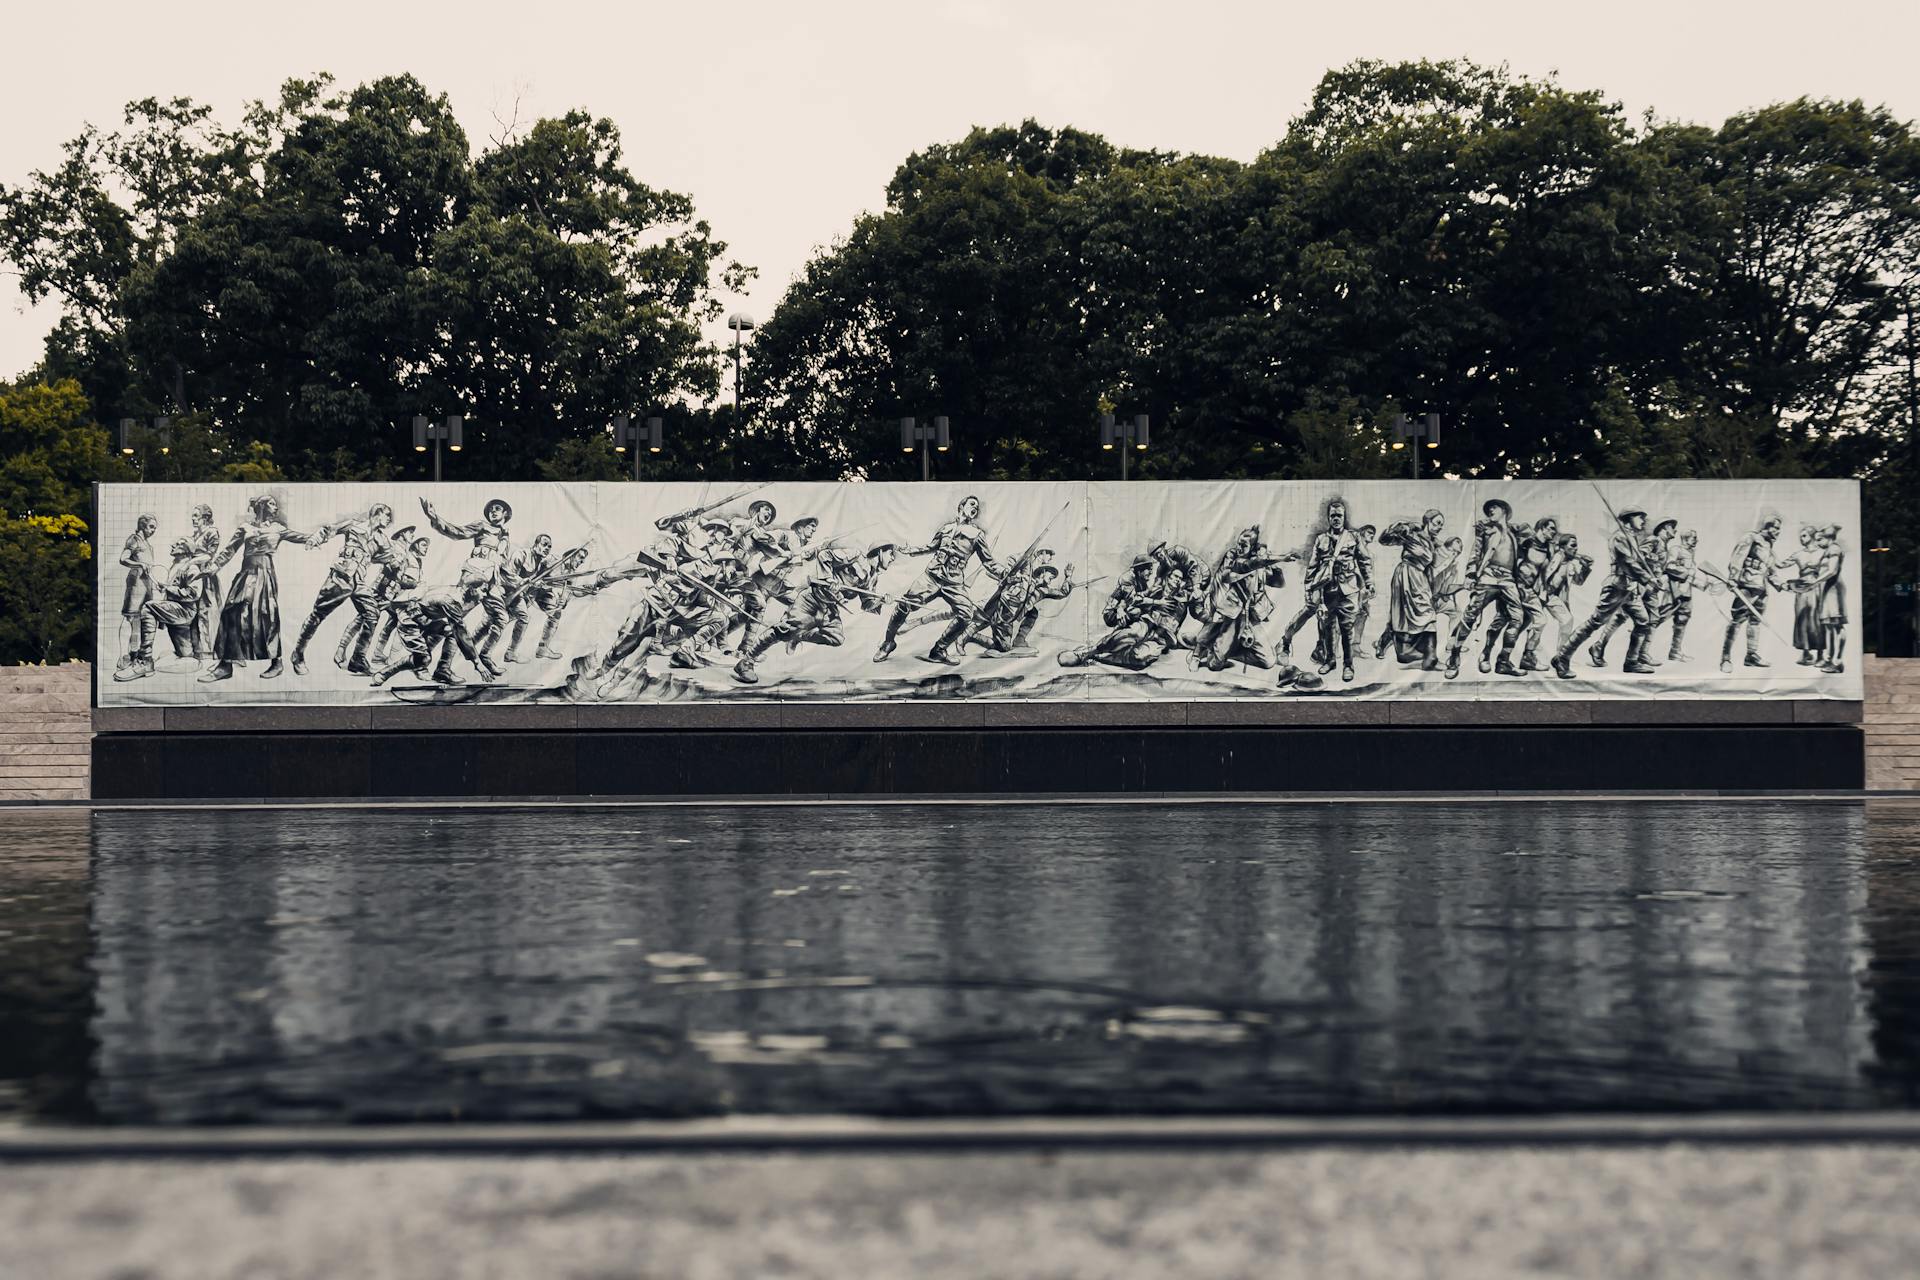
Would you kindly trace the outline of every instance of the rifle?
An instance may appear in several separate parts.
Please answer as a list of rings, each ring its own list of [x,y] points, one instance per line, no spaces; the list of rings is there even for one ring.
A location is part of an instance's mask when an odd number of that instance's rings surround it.
[[[1774,638],[1786,643],[1786,639],[1767,622],[1763,614],[1749,595],[1736,583],[1721,575],[1705,565],[1696,563],[1696,568],[1708,578],[1729,588],[1748,608],[1753,618],[1761,623]]]
[[[1672,588],[1664,572],[1655,572],[1642,555],[1637,536],[1631,531],[1627,531],[1625,536],[1633,559],[1642,571],[1653,581],[1656,592],[1663,592],[1669,596],[1668,604],[1663,608],[1662,618],[1671,613],[1676,604],[1672,597]],[[1623,527],[1617,515],[1597,483],[1590,480],[1591,485],[1614,523],[1615,530],[1619,531]]]
[[[583,546],[571,549],[519,583],[503,597],[503,603],[509,607],[526,594],[541,585],[549,585],[578,575],[561,572],[573,569],[583,562],[589,551]]]
[[[670,574],[692,587],[698,592],[708,596],[737,615],[751,620],[751,615],[708,584],[646,551],[637,551],[633,553],[636,563],[649,566],[664,574]]]
[[[1025,570],[1051,525],[1074,504],[1068,502],[1046,522],[1018,558],[1012,562],[1000,576],[999,584],[979,611],[983,616],[992,617],[998,607],[1009,580],[1013,579]]]
[[[1213,574],[1214,581],[1219,582],[1223,581],[1230,584],[1241,581],[1263,569],[1284,563],[1297,562],[1300,558],[1298,552],[1287,552],[1276,556],[1259,557],[1247,562],[1245,568],[1229,572],[1225,559]]]
[[[844,533],[837,534],[827,540],[810,543],[803,547],[794,548],[781,555],[766,555],[757,571],[763,573],[781,573],[796,563],[814,560],[823,552],[835,547],[844,540],[873,526],[877,521]]]
[[[767,487],[773,482],[764,482],[738,491],[719,500],[656,519],[656,528],[664,532],[672,532],[676,525],[683,529],[702,516]]]

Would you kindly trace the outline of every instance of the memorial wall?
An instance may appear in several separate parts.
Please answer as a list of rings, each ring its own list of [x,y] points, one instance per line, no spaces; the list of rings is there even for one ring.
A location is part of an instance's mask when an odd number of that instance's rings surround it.
[[[1522,481],[901,483],[118,485],[97,488],[96,702],[102,707],[188,707],[919,700],[1576,699],[1859,699],[1860,502],[1854,481]]]

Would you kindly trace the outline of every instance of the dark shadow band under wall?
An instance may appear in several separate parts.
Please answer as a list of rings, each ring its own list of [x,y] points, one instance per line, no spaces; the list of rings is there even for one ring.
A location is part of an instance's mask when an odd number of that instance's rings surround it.
[[[666,729],[408,731],[99,733],[92,741],[94,799],[317,799],[574,796],[631,797],[1103,793],[1622,791],[1854,791],[1864,787],[1864,736],[1857,724],[1748,724],[1205,726],[1077,728]]]

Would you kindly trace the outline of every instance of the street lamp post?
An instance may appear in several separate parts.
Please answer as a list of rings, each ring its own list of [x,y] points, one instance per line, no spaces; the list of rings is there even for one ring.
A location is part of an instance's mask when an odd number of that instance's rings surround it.
[[[1104,413],[1101,419],[1101,447],[1103,451],[1119,450],[1121,466],[1121,480],[1128,480],[1128,447],[1143,453],[1149,447],[1150,433],[1149,415],[1140,414],[1125,422],[1118,421],[1113,413]]]
[[[1887,604],[1884,581],[1884,559],[1875,559],[1874,585],[1877,620],[1876,656],[1886,657],[1886,625]],[[1885,556],[1892,548],[1882,539],[1867,549],[1870,554]]]
[[[1392,425],[1395,438],[1390,447],[1394,450],[1411,449],[1410,456],[1412,479],[1421,479],[1420,451],[1410,443],[1424,438],[1426,448],[1432,451],[1439,448],[1441,432],[1440,418],[1437,412],[1430,412],[1418,419],[1410,419],[1406,414],[1395,414]]]
[[[944,453],[950,449],[950,428],[948,416],[935,416],[930,425],[919,425],[913,417],[900,418],[902,451],[913,454],[917,448],[920,455],[923,481],[930,480],[930,463],[929,444],[936,451]]]
[[[423,415],[416,415],[413,420],[414,446],[416,452],[426,452],[430,440],[433,448],[433,481],[439,483],[442,477],[442,445],[452,452],[461,452],[464,442],[464,419],[462,415],[450,415],[442,422],[435,422]]]
[[[663,419],[658,416],[648,416],[643,425],[636,425],[628,414],[619,414],[614,420],[611,430],[616,452],[625,453],[631,451],[633,463],[633,479],[637,482],[640,478],[640,460],[642,451],[654,454],[661,453],[663,446]]]
[[[737,418],[740,410],[741,398],[741,377],[742,341],[744,333],[750,331],[755,327],[752,318],[743,312],[736,312],[728,316],[727,322],[728,328],[733,331],[733,355],[735,390],[735,409]]]
[[[158,416],[152,419],[150,427],[143,430],[138,419],[126,416],[119,420],[119,442],[122,455],[135,455],[137,447],[140,454],[140,477],[143,484],[146,480],[146,463],[147,457],[144,446],[154,440],[158,440],[162,456],[170,454],[171,442],[171,416]]]

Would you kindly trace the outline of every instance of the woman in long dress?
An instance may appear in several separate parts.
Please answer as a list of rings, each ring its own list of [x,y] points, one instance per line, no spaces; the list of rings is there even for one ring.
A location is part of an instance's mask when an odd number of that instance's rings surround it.
[[[1435,561],[1441,553],[1440,535],[1446,523],[1442,512],[1429,509],[1417,525],[1410,521],[1397,521],[1379,536],[1380,545],[1400,547],[1401,557],[1392,574],[1387,621],[1375,646],[1376,658],[1383,658],[1388,644],[1393,643],[1398,661],[1404,664],[1420,661],[1427,671],[1439,668],[1436,632],[1440,617],[1434,586]]]
[[[1822,530],[1819,544],[1823,554],[1819,563],[1816,611],[1823,636],[1821,670],[1836,675],[1843,671],[1844,634],[1847,621],[1843,575],[1844,553],[1840,545],[1838,525],[1829,525]]]
[[[1793,645],[1799,652],[1798,665],[1819,665],[1826,640],[1819,620],[1819,591],[1818,577],[1822,555],[1818,542],[1820,530],[1813,526],[1803,526],[1800,532],[1800,548],[1783,562],[1795,571],[1790,583],[1794,593]]]
[[[280,614],[274,552],[283,541],[308,546],[324,544],[331,532],[327,527],[308,534],[290,529],[283,523],[279,501],[271,495],[261,495],[249,501],[249,518],[236,530],[212,564],[216,572],[244,548],[241,567],[226,592],[213,645],[214,665],[199,678],[203,683],[231,678],[235,666],[251,660],[270,661],[261,678],[273,678],[282,674]]]
[[[145,606],[154,594],[153,570],[154,558],[150,540],[158,528],[157,518],[150,514],[141,514],[136,521],[136,530],[126,538],[118,563],[127,569],[123,598],[122,615],[127,634],[126,651],[117,664],[118,669],[125,669],[135,661],[141,648],[142,617]]]

